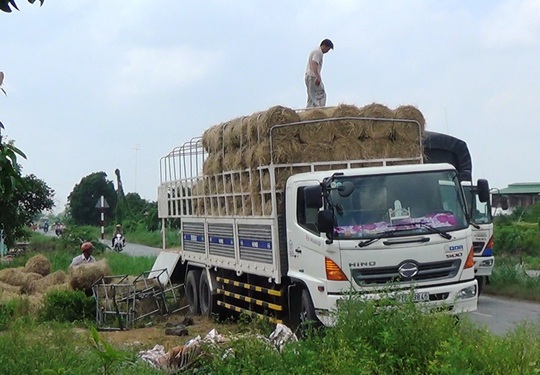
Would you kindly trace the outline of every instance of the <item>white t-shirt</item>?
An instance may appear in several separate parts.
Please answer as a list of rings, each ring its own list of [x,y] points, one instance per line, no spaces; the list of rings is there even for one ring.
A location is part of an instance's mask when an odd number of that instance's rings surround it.
[[[312,71],[311,65],[311,61],[315,61],[317,63],[319,76],[321,71],[323,62],[323,53],[320,47],[318,47],[309,54],[306,70],[306,75],[309,76],[316,77],[316,73]]]
[[[73,267],[83,264],[92,263],[96,261],[94,257],[92,256],[90,256],[87,260],[84,256],[84,254],[82,254],[78,256],[74,258],[73,258],[72,262],[70,266]]]

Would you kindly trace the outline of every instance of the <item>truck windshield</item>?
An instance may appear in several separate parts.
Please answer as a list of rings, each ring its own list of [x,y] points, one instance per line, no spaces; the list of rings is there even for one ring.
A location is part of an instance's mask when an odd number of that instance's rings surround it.
[[[479,200],[478,194],[475,193],[472,186],[462,186],[465,194],[465,198],[467,205],[470,205],[472,201],[472,221],[477,224],[490,224],[493,220],[491,210],[491,206],[488,201],[484,203]]]
[[[452,231],[468,227],[462,192],[455,171],[435,171],[431,172],[407,173],[387,175],[380,175],[339,178],[339,181],[349,181],[353,183],[355,188],[352,194],[347,197],[341,197],[336,190],[330,193],[330,200],[335,208],[336,223],[334,233],[336,239],[371,239],[380,237],[390,232],[395,236],[427,234]]]

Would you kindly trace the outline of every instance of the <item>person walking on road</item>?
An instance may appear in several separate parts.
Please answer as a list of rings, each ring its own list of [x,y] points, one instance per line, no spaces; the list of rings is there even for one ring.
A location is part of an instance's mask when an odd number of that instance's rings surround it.
[[[309,55],[305,75],[305,82],[307,89],[307,101],[306,108],[317,107],[324,107],[326,104],[326,94],[323,82],[322,83],[321,73],[323,61],[323,55],[327,53],[329,50],[334,48],[333,42],[328,39],[324,39],[320,44],[320,46],[312,51]]]

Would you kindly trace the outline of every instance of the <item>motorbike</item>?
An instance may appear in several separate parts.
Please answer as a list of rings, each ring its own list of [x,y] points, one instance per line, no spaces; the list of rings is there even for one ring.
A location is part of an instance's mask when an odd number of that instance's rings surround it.
[[[118,233],[118,234],[115,235],[114,239],[113,250],[117,252],[119,252],[123,251],[124,245],[124,239],[122,235]]]
[[[56,227],[55,228],[55,233],[57,237],[59,237],[63,234],[63,230],[62,227],[58,226]]]

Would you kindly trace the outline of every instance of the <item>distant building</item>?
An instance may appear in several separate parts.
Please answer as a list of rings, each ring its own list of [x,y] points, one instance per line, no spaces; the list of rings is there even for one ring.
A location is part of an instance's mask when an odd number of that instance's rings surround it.
[[[528,207],[540,201],[540,182],[518,183],[509,184],[507,188],[500,189],[496,191],[492,191],[492,207],[497,209],[501,204],[501,199],[503,195],[507,197],[509,209],[510,211],[517,207]]]

